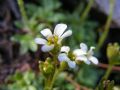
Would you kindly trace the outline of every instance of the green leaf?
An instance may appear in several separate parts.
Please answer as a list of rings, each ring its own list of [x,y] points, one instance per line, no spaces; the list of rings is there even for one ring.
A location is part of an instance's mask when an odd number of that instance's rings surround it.
[[[29,87],[28,85],[28,90],[37,90],[34,86],[30,85]]]
[[[28,52],[29,48],[29,44],[27,43],[28,42],[24,40],[20,42],[21,46],[20,47],[20,54],[22,54],[22,55]]]
[[[14,22],[18,29],[19,28],[20,29],[24,27],[23,23],[19,21],[16,21]]]
[[[36,31],[39,32],[43,29],[43,27],[44,29],[46,25],[43,23],[39,24],[38,24],[36,28]],[[37,34],[41,35],[39,33]]]
[[[29,44],[29,46],[30,50],[34,52],[37,51],[37,45],[34,40],[31,40]]]
[[[55,22],[53,23],[65,20],[65,18],[64,14],[60,13],[54,13],[48,17],[47,20],[51,22]]]
[[[90,87],[95,87],[96,84],[98,80],[98,78],[102,72],[100,71],[99,71],[91,66],[83,65],[85,66],[81,67],[80,71],[78,73],[77,77],[77,81],[82,84]]]
[[[30,4],[26,4],[26,10],[27,14],[29,17],[34,16],[34,15],[38,9],[38,6],[34,4],[28,3]]]
[[[75,90],[75,88],[71,83],[70,85],[69,83],[65,85],[65,90]]]
[[[45,9],[49,10],[53,10],[59,8],[61,4],[57,1],[59,0],[42,0],[42,4]]]
[[[29,72],[25,72],[23,78],[23,79],[26,83],[27,85],[31,85],[31,83],[35,78],[35,74],[30,71]]]

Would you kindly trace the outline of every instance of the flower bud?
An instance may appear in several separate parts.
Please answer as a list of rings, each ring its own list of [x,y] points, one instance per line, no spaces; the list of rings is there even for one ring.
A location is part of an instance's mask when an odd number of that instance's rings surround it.
[[[44,72],[43,71],[44,62],[40,61],[39,62],[39,66],[40,72]]]
[[[44,74],[52,74],[54,70],[54,69],[53,65],[49,65],[51,64],[47,65],[48,66],[44,65],[43,68]]]
[[[60,61],[60,68],[61,70],[65,70],[67,67],[68,66],[66,61],[62,61],[61,63]]]
[[[51,63],[52,61],[50,57],[48,57],[45,62],[47,63]]]
[[[45,62],[43,66],[43,73],[46,74],[52,74],[54,71],[54,67],[51,63]]]
[[[54,67],[51,62],[51,59],[49,58],[47,58],[45,62],[40,62],[39,66],[40,70],[45,76],[49,74],[52,74],[54,71]]]
[[[111,64],[115,64],[113,65],[117,64],[120,64],[120,49],[119,51],[120,48],[118,44],[119,43],[116,43],[112,44],[108,44],[107,51],[107,56],[109,60],[110,65]]]

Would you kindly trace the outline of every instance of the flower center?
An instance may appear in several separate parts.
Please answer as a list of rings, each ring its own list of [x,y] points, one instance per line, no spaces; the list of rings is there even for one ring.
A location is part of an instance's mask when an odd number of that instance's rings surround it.
[[[74,61],[76,57],[73,53],[69,52],[68,57],[72,60]]]
[[[48,38],[48,45],[55,44],[57,44],[58,40],[58,36],[54,36],[56,35],[53,36]]]

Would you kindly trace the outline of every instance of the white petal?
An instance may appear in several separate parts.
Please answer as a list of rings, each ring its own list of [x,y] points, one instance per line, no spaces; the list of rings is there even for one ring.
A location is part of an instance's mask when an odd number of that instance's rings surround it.
[[[70,51],[70,47],[68,46],[62,46],[61,48],[61,52],[69,53],[68,52]]]
[[[75,61],[70,61],[69,59],[68,64],[68,66],[71,68],[75,68],[76,64]]]
[[[70,59],[66,56],[68,55],[64,53],[61,53],[58,55],[58,59],[60,62],[69,60]]]
[[[82,55],[78,57],[76,57],[76,60],[78,60],[86,62],[88,60],[86,56]]]
[[[92,56],[88,58],[92,63],[97,64],[98,64],[98,59],[95,57]]]
[[[47,52],[51,51],[54,47],[54,45],[43,45],[41,48],[41,49],[43,52]]]
[[[47,38],[52,36],[52,33],[50,29],[46,28],[47,29],[43,29],[41,32],[42,35]]]
[[[85,63],[89,65],[91,64],[91,63],[88,59]]]
[[[90,50],[88,51],[88,55],[92,56],[94,54],[93,49],[94,51],[95,47],[90,47]]]
[[[85,43],[81,43],[80,46],[80,47],[83,51],[87,52],[88,48],[86,44]]]
[[[57,44],[61,44],[62,39],[60,38],[59,37]]]
[[[83,55],[88,53],[86,53],[86,52],[80,49],[75,49],[73,52],[74,55],[77,56]]]
[[[66,24],[58,24],[55,26],[54,33],[54,34],[60,37],[64,32],[66,30],[67,26]]]
[[[42,38],[35,38],[35,42],[38,44],[46,44],[47,42],[48,41]]]
[[[82,61],[87,64],[90,64],[90,62],[87,58],[86,56],[82,55],[76,58],[76,60],[78,60]]]
[[[65,38],[72,35],[72,31],[70,30],[69,30],[65,32],[60,38],[64,39]]]

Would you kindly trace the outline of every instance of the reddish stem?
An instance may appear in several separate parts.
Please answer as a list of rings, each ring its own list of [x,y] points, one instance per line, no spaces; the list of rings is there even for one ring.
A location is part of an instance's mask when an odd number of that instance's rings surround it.
[[[107,69],[108,68],[108,64],[99,63],[98,65],[95,65],[101,68]],[[120,71],[120,67],[118,66],[113,66],[112,70],[115,71]]]

